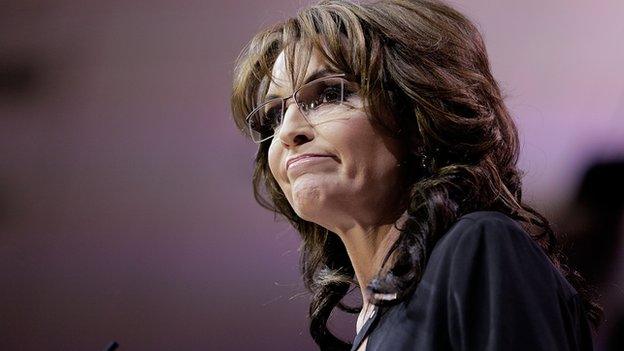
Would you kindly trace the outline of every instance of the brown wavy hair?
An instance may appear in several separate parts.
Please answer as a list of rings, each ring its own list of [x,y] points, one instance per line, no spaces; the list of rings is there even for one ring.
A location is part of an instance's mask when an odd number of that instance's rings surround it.
[[[294,17],[259,32],[242,52],[235,69],[231,106],[235,122],[240,130],[248,135],[245,116],[261,101],[267,90],[273,65],[278,55],[284,50],[287,68],[295,87],[299,86],[313,50],[317,49],[330,69],[348,74],[359,84],[371,122],[378,130],[402,141],[411,156],[403,165],[407,175],[403,203],[407,219],[400,229],[401,233],[384,260],[384,269],[367,285],[367,291],[375,293],[398,293],[395,300],[370,300],[377,305],[397,304],[411,294],[418,285],[433,246],[461,215],[478,210],[499,211],[518,221],[549,257],[553,264],[571,283],[582,297],[587,317],[596,327],[603,313],[581,276],[567,265],[549,221],[537,211],[522,201],[521,179],[524,173],[517,168],[519,141],[517,129],[490,69],[485,45],[478,30],[468,18],[442,2],[419,0],[405,1],[390,0],[364,4],[341,1],[324,1],[302,10]],[[302,239],[300,265],[305,286],[313,293],[309,311],[311,336],[323,350],[348,350],[351,345],[332,334],[326,323],[335,307],[351,313],[358,313],[361,308],[345,306],[341,301],[355,282],[353,269],[343,243],[335,233],[297,216],[270,172],[267,159],[269,140],[259,144],[253,177],[254,196],[260,205],[287,219],[299,233]],[[427,162],[419,157],[426,154]]]

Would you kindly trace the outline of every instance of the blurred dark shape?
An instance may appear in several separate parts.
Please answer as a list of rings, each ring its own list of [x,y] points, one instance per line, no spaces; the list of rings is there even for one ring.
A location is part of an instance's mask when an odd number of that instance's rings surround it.
[[[612,263],[618,248],[620,223],[624,202],[624,159],[593,164],[588,170],[583,178],[575,200],[577,208],[585,213],[579,214],[585,218],[585,225],[580,228],[575,228],[574,240],[570,252],[570,261],[574,267],[578,267],[592,284],[598,284],[603,281],[610,272],[609,268]]]
[[[624,174],[624,159],[620,160],[599,163],[592,165],[585,175],[578,193],[576,201],[580,203],[585,204],[589,207],[611,212],[616,212],[622,210],[624,191],[624,185],[622,181]]]
[[[37,92],[41,82],[41,78],[43,69],[39,61],[32,56],[24,55],[14,55],[12,56],[0,56],[0,99],[4,99],[11,100],[30,97]]]
[[[608,340],[606,350],[609,351],[619,351],[624,350],[624,315],[621,314],[620,317],[616,320],[612,330],[610,334],[612,336]]]
[[[571,266],[579,270],[596,291],[598,300],[604,310],[604,319],[602,325],[598,328],[595,341],[597,351],[624,351],[624,291],[622,280],[624,273],[621,256],[624,252],[622,248],[624,232],[622,234],[624,207],[624,157],[612,160],[596,162],[588,168],[583,177],[575,198],[561,221],[563,232],[567,234],[567,253]]]

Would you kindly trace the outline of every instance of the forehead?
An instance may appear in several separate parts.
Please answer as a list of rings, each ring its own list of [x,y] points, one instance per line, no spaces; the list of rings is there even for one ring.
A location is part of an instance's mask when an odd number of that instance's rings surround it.
[[[272,69],[272,80],[269,85],[267,95],[272,94],[279,94],[283,95],[294,89],[291,79],[291,75],[286,65],[286,58],[285,53],[283,50],[276,59]],[[309,76],[313,73],[321,69],[326,68],[326,65],[317,49],[313,49],[311,53],[310,60],[307,66],[303,79]],[[296,64],[294,69],[297,69]]]

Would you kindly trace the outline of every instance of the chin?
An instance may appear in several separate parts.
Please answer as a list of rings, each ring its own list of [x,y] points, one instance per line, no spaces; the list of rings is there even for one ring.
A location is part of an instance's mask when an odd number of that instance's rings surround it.
[[[307,221],[318,223],[318,220],[323,217],[323,212],[326,211],[327,206],[325,205],[325,201],[321,200],[325,197],[319,196],[318,192],[310,191],[305,191],[305,194],[298,193],[293,195],[293,201],[291,205],[296,214],[301,218]]]
[[[322,205],[317,202],[315,203],[295,203],[293,209],[298,216],[304,220],[317,223],[322,211]]]
[[[288,190],[291,195],[287,197],[291,206],[297,215],[304,220],[318,224],[331,215],[328,210],[334,206],[330,206],[336,202],[333,200],[337,194],[334,187],[324,179],[316,176],[301,176],[293,182],[291,186]]]

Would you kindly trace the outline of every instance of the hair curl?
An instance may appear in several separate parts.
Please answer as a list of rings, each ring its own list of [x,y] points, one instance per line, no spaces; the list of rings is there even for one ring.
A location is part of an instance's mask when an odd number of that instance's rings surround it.
[[[338,1],[324,1],[302,10],[294,17],[258,33],[241,53],[235,70],[231,106],[235,122],[241,131],[247,134],[245,117],[266,93],[273,65],[280,52],[284,51],[287,69],[295,86],[300,84],[313,49],[318,50],[329,67],[353,76],[360,85],[371,121],[380,131],[400,139],[412,156],[404,166],[408,173],[404,202],[407,219],[400,229],[401,233],[384,260],[385,267],[391,254],[395,255],[390,268],[374,278],[366,288],[372,293],[397,293],[397,299],[389,301],[372,299],[372,303],[379,305],[398,303],[414,292],[419,282],[432,248],[438,240],[461,215],[478,210],[493,210],[503,212],[520,223],[582,296],[588,320],[598,326],[602,312],[581,276],[567,265],[549,221],[537,211],[522,201],[521,179],[524,173],[516,167],[519,154],[518,132],[490,69],[485,46],[480,33],[470,20],[449,6],[437,1],[414,0],[408,1],[389,0],[366,4]],[[351,345],[329,332],[327,322],[334,307],[356,314],[361,308],[344,306],[341,301],[354,281],[354,271],[343,243],[335,233],[297,216],[270,172],[267,159],[270,140],[260,145],[255,160],[253,179],[254,195],[260,205],[286,218],[302,237],[300,265],[305,286],[313,293],[310,308],[310,333],[320,348],[330,350],[348,350]],[[418,159],[421,152],[432,160],[422,167]]]

